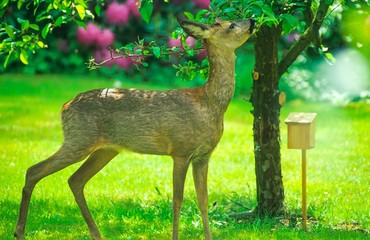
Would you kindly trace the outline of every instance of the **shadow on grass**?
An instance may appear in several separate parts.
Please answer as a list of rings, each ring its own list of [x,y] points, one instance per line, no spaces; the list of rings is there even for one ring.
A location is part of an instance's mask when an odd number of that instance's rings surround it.
[[[309,218],[309,230],[302,230],[299,223],[300,221],[299,210],[293,210],[291,215],[286,218],[237,220],[228,218],[227,213],[231,210],[228,205],[240,200],[240,196],[238,199],[230,199],[222,201],[215,206],[210,207],[211,228],[215,239],[338,239],[368,239],[369,231],[363,229],[357,224],[342,223],[332,227],[325,226],[313,217]],[[101,197],[90,201],[90,208],[102,234],[107,239],[170,239],[172,228],[172,212],[171,201],[167,199],[160,199],[156,201],[147,201],[135,199],[125,199],[111,200]],[[26,230],[27,239],[90,239],[89,232],[77,206],[74,202],[63,206],[57,201],[34,199],[31,203]],[[203,239],[203,232],[198,209],[193,199],[185,199],[180,222],[180,236],[184,239]],[[0,239],[12,239],[18,211],[19,203],[15,201],[4,200],[0,202]]]

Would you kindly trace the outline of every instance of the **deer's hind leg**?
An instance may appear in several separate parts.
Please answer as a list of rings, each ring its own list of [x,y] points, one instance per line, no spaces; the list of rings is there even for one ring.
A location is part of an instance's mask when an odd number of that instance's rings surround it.
[[[26,173],[26,178],[22,193],[22,197],[17,224],[14,235],[17,239],[24,239],[24,234],[29,205],[32,193],[34,188],[39,181],[47,176],[59,171],[66,167],[82,160],[91,153],[93,147],[83,147],[77,148],[70,145],[63,144],[63,146],[54,154],[50,157],[45,160],[34,165],[29,168]]]
[[[76,201],[85,220],[89,228],[90,234],[93,239],[101,239],[101,236],[87,205],[86,200],[84,194],[84,187],[89,180],[96,174],[112,159],[116,156],[119,152],[113,149],[98,149],[90,155],[90,156],[73,175],[69,178],[68,182],[71,189],[74,195]]]

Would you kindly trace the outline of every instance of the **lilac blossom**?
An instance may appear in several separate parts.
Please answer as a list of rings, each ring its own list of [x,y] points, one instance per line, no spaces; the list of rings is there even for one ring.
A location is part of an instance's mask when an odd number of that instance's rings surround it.
[[[285,38],[288,43],[292,43],[299,40],[300,37],[299,34],[295,33],[292,33],[288,35],[287,34],[286,38]]]
[[[100,33],[100,28],[96,25],[93,23],[89,23],[86,25],[86,29],[82,27],[78,27],[77,30],[76,36],[79,43],[85,46],[92,46],[95,44],[98,37]]]
[[[107,48],[112,45],[115,39],[113,32],[110,29],[106,28],[102,30],[101,30],[100,34],[96,40],[96,43],[97,47],[102,48]]]
[[[112,45],[115,40],[115,37],[113,33],[110,29],[106,28],[104,29],[100,29],[96,24],[92,23],[88,23],[85,30],[83,27],[78,27],[77,30],[76,34],[77,40],[80,44],[85,46],[88,47],[103,48],[107,48]]]
[[[171,38],[169,38],[168,42],[168,46],[171,48],[175,47],[179,47],[181,46],[181,42],[180,38],[175,39]],[[193,37],[188,37],[186,40],[186,45],[190,47],[191,48],[195,47],[196,41]]]
[[[126,3],[127,8],[128,8],[131,15],[137,18],[141,18],[140,11],[139,13],[139,8],[141,0],[127,0]]]
[[[129,17],[130,9],[126,4],[122,4],[117,2],[113,2],[107,7],[106,14],[107,23],[115,25],[122,26],[126,25],[129,21]]]

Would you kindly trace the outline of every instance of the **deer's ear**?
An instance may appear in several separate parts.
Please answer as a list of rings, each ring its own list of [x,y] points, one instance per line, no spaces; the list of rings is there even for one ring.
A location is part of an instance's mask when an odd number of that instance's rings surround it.
[[[179,23],[185,32],[189,35],[197,39],[203,39],[207,38],[210,32],[210,28],[207,25],[191,21],[182,17],[178,16],[177,19]]]

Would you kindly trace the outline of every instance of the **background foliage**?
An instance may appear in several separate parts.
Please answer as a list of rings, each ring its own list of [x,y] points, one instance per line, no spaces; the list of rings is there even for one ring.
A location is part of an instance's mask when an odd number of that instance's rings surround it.
[[[282,19],[284,36],[280,43],[281,54],[288,50],[293,42],[297,40],[304,27],[302,21],[304,10],[296,11],[305,6],[302,1],[297,1],[290,5],[292,14],[286,13],[277,17],[271,7],[262,0],[218,1],[195,0],[156,1],[152,4],[145,1],[143,3],[154,8],[143,7],[141,19],[139,13],[137,0],[114,1],[21,1],[4,0],[0,3],[3,7],[0,13],[1,22],[0,37],[0,52],[1,72],[13,72],[29,74],[61,73],[88,74],[118,79],[127,76],[136,81],[150,81],[155,84],[174,86],[189,86],[202,84],[205,73],[195,74],[191,70],[208,65],[204,60],[204,54],[196,54],[193,49],[198,49],[201,45],[192,39],[187,42],[173,39],[179,37],[179,30],[175,15],[186,11],[188,16],[202,22],[212,22],[218,17],[224,19],[244,18],[253,16],[261,24],[275,24]],[[369,92],[370,72],[365,68],[370,65],[369,46],[366,42],[370,41],[369,1],[352,1],[346,0],[336,2],[325,20],[322,33],[323,39],[321,48],[312,47],[303,53],[290,69],[290,73],[285,75],[280,87],[287,93],[288,99],[333,100],[339,103],[346,103],[353,100],[369,101]],[[139,59],[140,63],[135,66],[136,59],[118,59],[107,63],[106,66],[95,71],[89,71],[85,64],[93,57],[98,62],[110,57],[110,49],[120,49],[130,43],[135,43],[131,48],[141,44],[147,44],[156,41],[156,45],[179,49],[183,46],[191,56],[185,57],[167,56],[158,60],[155,55]],[[251,70],[254,60],[252,40],[238,51],[237,74],[237,88],[236,95],[249,95],[251,87]],[[363,69],[359,73],[354,64],[350,65],[353,79],[361,79],[354,83],[359,86],[349,91],[347,86],[351,79],[341,79],[342,84],[338,88],[337,80],[327,75],[333,71],[336,56],[342,55],[343,49],[351,49]],[[181,78],[195,77],[194,81],[186,83],[177,80],[173,77],[176,71]],[[319,75],[314,72],[319,66],[322,70]],[[142,71],[137,72],[137,65]],[[178,68],[170,68],[171,64]],[[90,34],[90,39],[85,37]],[[314,7],[317,2],[313,1]]]

